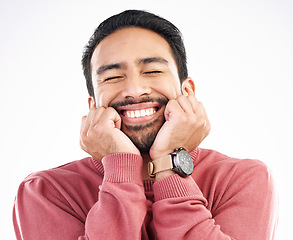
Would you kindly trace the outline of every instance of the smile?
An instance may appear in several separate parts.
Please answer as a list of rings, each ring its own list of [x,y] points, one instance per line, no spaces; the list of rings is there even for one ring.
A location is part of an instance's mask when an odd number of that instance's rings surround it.
[[[157,109],[155,108],[147,108],[149,109],[133,110],[126,110],[121,112],[123,116],[130,118],[137,118],[153,115],[155,112],[156,114]]]
[[[157,102],[141,102],[143,103],[130,104],[122,106],[117,107],[117,110],[121,117],[123,122],[128,125],[137,124],[141,124],[153,121],[155,119],[162,114],[163,110],[164,104]]]

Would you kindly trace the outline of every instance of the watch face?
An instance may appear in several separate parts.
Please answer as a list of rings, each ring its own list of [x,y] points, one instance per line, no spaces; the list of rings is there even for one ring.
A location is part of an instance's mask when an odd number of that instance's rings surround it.
[[[182,171],[185,175],[190,175],[192,173],[193,169],[193,162],[188,152],[184,150],[182,150],[178,153],[177,158],[178,156],[178,166]]]

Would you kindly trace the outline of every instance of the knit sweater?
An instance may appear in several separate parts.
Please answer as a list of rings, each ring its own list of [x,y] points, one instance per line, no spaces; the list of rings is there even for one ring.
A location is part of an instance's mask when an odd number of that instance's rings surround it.
[[[90,157],[52,169],[31,174],[20,185],[15,202],[13,213],[14,226],[17,239],[32,240],[40,239],[69,240],[77,239],[81,240],[88,239],[92,240],[101,239],[166,239],[170,240],[183,239],[234,239],[261,240],[272,239],[277,220],[275,212],[276,201],[274,187],[270,172],[264,164],[257,160],[231,158],[212,150],[198,148],[190,153],[194,163],[194,170],[191,176],[183,178],[176,174],[156,182],[142,180],[142,157],[138,155],[125,153],[118,153],[106,156],[101,163]]]

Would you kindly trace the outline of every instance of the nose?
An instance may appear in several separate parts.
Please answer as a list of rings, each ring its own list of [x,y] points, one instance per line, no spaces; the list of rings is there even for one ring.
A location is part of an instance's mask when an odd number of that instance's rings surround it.
[[[151,88],[145,79],[139,75],[134,75],[134,74],[130,76],[127,76],[124,82],[123,90],[122,93],[122,97],[127,98],[132,98],[137,99],[141,97],[149,95],[151,92]]]

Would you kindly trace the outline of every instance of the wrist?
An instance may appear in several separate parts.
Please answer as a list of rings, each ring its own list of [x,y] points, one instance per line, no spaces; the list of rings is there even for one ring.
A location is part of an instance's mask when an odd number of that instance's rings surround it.
[[[173,172],[175,171],[169,170],[163,170],[165,171],[158,172],[155,176],[155,181],[157,182],[163,179],[171,176],[177,173]]]
[[[153,161],[167,156],[174,150],[171,150],[169,151],[160,152],[156,151],[155,153],[151,152],[150,153],[150,157],[152,160]]]
[[[157,174],[165,171],[169,171],[161,175],[165,178],[167,176],[171,176],[170,171],[178,174],[182,177],[186,177],[190,175],[192,173],[193,169],[193,162],[191,157],[187,151],[185,149],[181,148],[177,148],[172,152],[159,158],[149,162],[148,165],[148,170],[150,177],[156,177]]]

